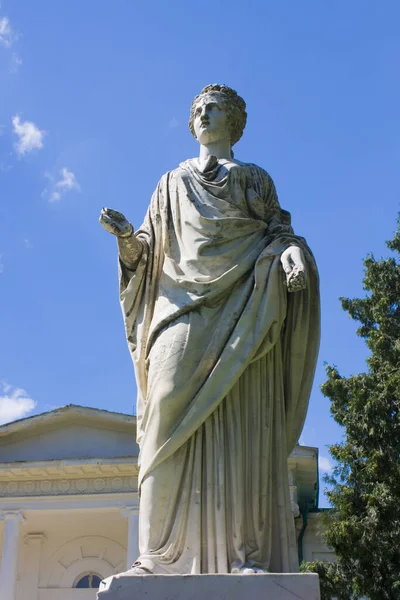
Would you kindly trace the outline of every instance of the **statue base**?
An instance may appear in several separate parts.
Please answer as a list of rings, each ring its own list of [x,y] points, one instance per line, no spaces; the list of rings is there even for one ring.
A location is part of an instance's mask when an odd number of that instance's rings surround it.
[[[151,575],[141,576],[122,573],[105,579],[97,595],[97,600],[190,600],[257,600],[320,600],[319,583],[318,574],[240,574],[168,575]]]

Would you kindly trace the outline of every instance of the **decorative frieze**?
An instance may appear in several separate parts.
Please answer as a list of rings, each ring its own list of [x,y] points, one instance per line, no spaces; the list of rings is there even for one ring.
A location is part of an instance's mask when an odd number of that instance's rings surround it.
[[[115,476],[113,477],[107,477],[68,479],[56,479],[13,481],[6,482],[0,480],[0,498],[9,497],[55,496],[64,495],[79,495],[130,492],[137,492],[137,480],[136,476]]]

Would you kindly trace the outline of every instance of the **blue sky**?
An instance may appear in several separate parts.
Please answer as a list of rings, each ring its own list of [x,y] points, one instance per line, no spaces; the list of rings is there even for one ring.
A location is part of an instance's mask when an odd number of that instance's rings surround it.
[[[137,393],[118,304],[116,243],[97,223],[102,205],[121,210],[138,228],[159,177],[185,159],[197,155],[198,148],[187,127],[191,99],[208,83],[223,82],[238,90],[248,104],[248,126],[235,151],[236,158],[262,165],[275,180],[282,207],[290,211],[295,231],[307,239],[316,257],[321,276],[322,310],[322,343],[309,413],[301,441],[320,448],[322,472],[330,467],[326,445],[340,439],[341,431],[330,417],[329,402],[318,390],[325,378],[323,362],[335,363],[344,375],[365,370],[366,347],[355,335],[356,326],[342,310],[337,297],[362,295],[362,259],[368,253],[387,255],[384,241],[392,236],[399,207],[400,115],[400,5],[397,0],[362,0],[327,2],[319,0],[256,0],[204,3],[118,0],[114,2],[65,0],[5,0],[0,7],[0,290],[0,417],[3,421],[73,403],[131,413]]]

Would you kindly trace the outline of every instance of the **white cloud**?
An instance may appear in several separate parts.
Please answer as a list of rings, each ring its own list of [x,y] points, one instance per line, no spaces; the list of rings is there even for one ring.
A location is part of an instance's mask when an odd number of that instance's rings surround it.
[[[17,72],[19,68],[22,64],[23,62],[21,58],[15,53],[13,53],[11,58],[10,65],[10,72],[13,73],[17,73]]]
[[[74,174],[65,167],[61,169],[61,174],[62,178],[56,183],[56,187],[62,189],[69,190],[73,189],[80,190],[80,187],[78,183]]]
[[[53,191],[49,199],[49,202],[56,202],[60,200],[61,199],[61,195],[60,192],[56,191]]]
[[[326,457],[320,456],[319,457],[319,469],[321,472],[328,473],[332,471],[333,467],[333,465],[330,459]]]
[[[8,50],[10,50],[14,44],[19,38],[19,36],[12,27],[10,22],[7,17],[3,16],[4,17],[0,17],[0,46],[4,47]],[[9,63],[9,72],[16,74],[23,61],[16,52],[12,52]],[[1,3],[0,6],[1,9]]]
[[[25,390],[18,388],[14,388],[6,382],[0,382],[0,424],[8,423],[8,422],[25,417],[28,414],[35,408],[36,403],[33,399],[29,398]]]
[[[53,184],[53,188],[50,192],[47,188],[44,190],[43,195],[49,195],[49,202],[56,202],[60,200],[63,195],[67,192],[72,190],[79,191],[81,190],[80,186],[76,178],[75,174],[71,171],[65,167],[60,170],[60,179]],[[51,174],[45,172],[45,176],[50,182],[54,182],[54,179]]]
[[[11,26],[9,19],[6,17],[0,17],[0,43],[7,48],[11,48],[14,42],[19,38]]]
[[[21,156],[33,150],[43,148],[43,138],[46,132],[38,128],[33,122],[25,121],[21,121],[19,115],[15,115],[12,119],[14,130],[14,132],[19,138],[15,146],[16,151]]]

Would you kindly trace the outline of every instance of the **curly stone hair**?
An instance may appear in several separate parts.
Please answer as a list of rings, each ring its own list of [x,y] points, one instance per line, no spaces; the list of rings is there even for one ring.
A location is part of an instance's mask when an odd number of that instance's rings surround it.
[[[193,136],[196,137],[194,130],[194,122],[196,106],[201,97],[207,94],[211,94],[216,93],[222,96],[226,107],[231,128],[231,144],[232,146],[237,143],[242,136],[247,120],[246,105],[245,101],[238,95],[236,91],[226,85],[214,84],[210,84],[203,88],[199,95],[196,96],[193,101],[191,106],[189,124],[189,128]]]

